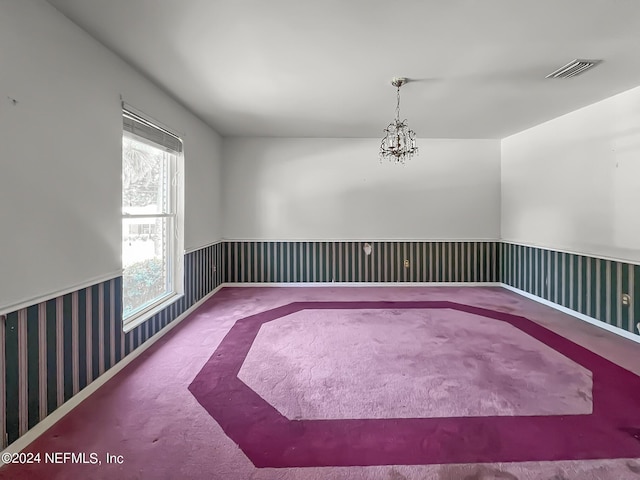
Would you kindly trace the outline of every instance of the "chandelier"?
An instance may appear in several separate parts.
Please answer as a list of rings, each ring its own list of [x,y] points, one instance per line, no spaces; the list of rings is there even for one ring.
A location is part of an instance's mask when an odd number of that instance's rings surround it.
[[[400,121],[400,87],[408,82],[406,78],[394,78],[391,83],[397,90],[397,97],[396,116],[394,121],[384,130],[385,136],[381,142],[380,153],[380,159],[387,159],[394,163],[404,163],[418,153],[418,149],[415,139],[415,132],[408,127],[407,120]]]

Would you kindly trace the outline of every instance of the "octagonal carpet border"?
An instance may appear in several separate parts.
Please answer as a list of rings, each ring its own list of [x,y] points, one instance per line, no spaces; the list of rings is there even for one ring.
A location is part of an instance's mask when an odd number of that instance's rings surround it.
[[[612,362],[522,316],[448,301],[357,301],[353,302],[296,302],[243,318],[236,322],[190,385],[189,389],[197,400],[257,467],[295,467],[401,465],[601,459],[608,458],[634,458],[640,456],[640,378]],[[593,412],[588,415],[365,419],[315,420],[289,420],[237,378],[238,373],[261,326],[280,317],[306,309],[417,309],[453,309],[507,323],[564,355],[591,372],[593,377]]]

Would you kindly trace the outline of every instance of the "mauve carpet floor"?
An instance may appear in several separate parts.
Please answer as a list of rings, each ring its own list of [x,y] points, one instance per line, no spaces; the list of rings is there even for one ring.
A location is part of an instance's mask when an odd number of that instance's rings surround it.
[[[0,468],[0,479],[136,479],[323,480],[328,479],[433,480],[607,480],[640,479],[640,345],[583,322],[498,287],[469,288],[440,287],[224,288],[29,446],[27,452],[97,452],[102,465],[53,464],[11,465]],[[105,464],[105,453],[123,456],[123,464]]]

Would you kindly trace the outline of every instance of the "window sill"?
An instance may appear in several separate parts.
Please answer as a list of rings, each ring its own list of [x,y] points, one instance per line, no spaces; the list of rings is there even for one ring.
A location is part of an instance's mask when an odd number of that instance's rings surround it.
[[[123,327],[123,331],[126,333],[149,320],[154,316],[174,303],[185,295],[182,293],[174,293],[167,297],[159,303],[125,320]]]

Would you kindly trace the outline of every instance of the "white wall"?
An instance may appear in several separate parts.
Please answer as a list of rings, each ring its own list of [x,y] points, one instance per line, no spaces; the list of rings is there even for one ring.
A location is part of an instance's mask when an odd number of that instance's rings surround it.
[[[247,138],[225,138],[223,142],[223,181],[224,235],[226,239],[303,240],[467,239],[498,239],[500,228],[500,144],[498,140],[419,140],[420,155],[405,166],[378,162],[379,139]]]
[[[640,109],[640,87],[638,87],[512,136],[502,140],[502,236],[504,240],[635,262],[640,262]]]
[[[122,127],[120,95],[128,103],[185,136],[185,247],[189,249],[214,242],[221,237],[220,191],[220,139],[217,134],[43,0],[3,0],[0,4],[0,220],[0,311],[6,311],[24,302],[29,303],[120,272],[121,264],[121,149]]]

